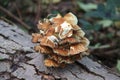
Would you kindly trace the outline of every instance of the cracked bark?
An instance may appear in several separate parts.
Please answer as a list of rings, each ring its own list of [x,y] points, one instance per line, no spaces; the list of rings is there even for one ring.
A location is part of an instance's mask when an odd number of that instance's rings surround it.
[[[44,66],[43,61],[44,57],[40,53],[36,53],[33,49],[34,45],[31,41],[31,36],[21,30],[16,26],[15,25],[11,25],[1,20],[0,21],[0,80],[120,80],[120,75],[115,74],[115,72],[112,72],[100,64],[87,57],[84,57],[82,60],[78,61],[77,61],[73,64],[68,65],[64,68],[48,68]]]

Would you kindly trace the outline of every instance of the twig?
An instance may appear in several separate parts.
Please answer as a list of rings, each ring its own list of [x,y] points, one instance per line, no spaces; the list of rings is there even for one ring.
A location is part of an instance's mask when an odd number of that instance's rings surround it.
[[[20,11],[16,4],[17,3],[13,3],[13,5],[15,8],[17,12],[20,19],[22,20],[22,16]]]
[[[42,4],[41,0],[36,1],[38,2],[37,6],[37,10],[36,14],[35,23],[36,25],[36,21],[37,23],[41,15],[41,10],[42,12],[41,8],[42,10],[41,2]]]
[[[14,15],[12,13],[1,6],[0,7],[1,12],[2,11],[6,14],[12,18],[13,18],[17,21],[27,29],[30,30],[32,28],[29,26],[20,19]]]

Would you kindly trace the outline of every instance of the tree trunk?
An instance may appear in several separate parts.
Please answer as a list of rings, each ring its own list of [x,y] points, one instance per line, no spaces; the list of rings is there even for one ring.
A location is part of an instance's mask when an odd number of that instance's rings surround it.
[[[31,36],[26,33],[18,28],[17,26],[13,25],[11,25],[1,20],[0,21],[0,80],[120,80],[120,75],[112,71],[111,71],[99,63],[98,63],[87,57],[84,57],[82,60],[78,61],[77,61],[73,64],[68,65],[64,68],[48,68],[44,66],[43,61],[44,57],[42,54],[38,53],[36,53],[33,49],[34,45],[36,45],[31,42]]]

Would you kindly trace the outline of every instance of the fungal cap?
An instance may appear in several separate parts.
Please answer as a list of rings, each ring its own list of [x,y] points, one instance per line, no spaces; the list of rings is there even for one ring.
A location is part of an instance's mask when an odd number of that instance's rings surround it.
[[[77,17],[72,13],[70,12],[64,16],[64,19],[68,22],[74,25],[77,25],[78,22]]]
[[[48,59],[44,60],[44,62],[45,66],[50,67],[58,67],[59,66],[56,62],[51,59]]]

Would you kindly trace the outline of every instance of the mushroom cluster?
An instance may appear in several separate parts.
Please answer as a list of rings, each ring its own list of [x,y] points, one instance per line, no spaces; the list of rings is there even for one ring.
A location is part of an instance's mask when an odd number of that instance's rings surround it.
[[[69,64],[75,62],[77,60],[81,59],[83,55],[88,55],[88,53],[86,51],[88,50],[89,40],[85,37],[84,36],[85,34],[83,30],[77,25],[78,21],[76,16],[70,12],[63,17],[59,14],[55,17],[53,17],[49,19],[45,19],[41,22],[39,22],[37,26],[40,32],[38,33],[33,33],[32,36],[32,42],[37,43],[39,43],[40,44],[34,47],[35,51],[37,51],[41,53],[46,55],[45,58],[44,62],[45,66],[50,67],[62,67],[66,65],[64,64]]]

